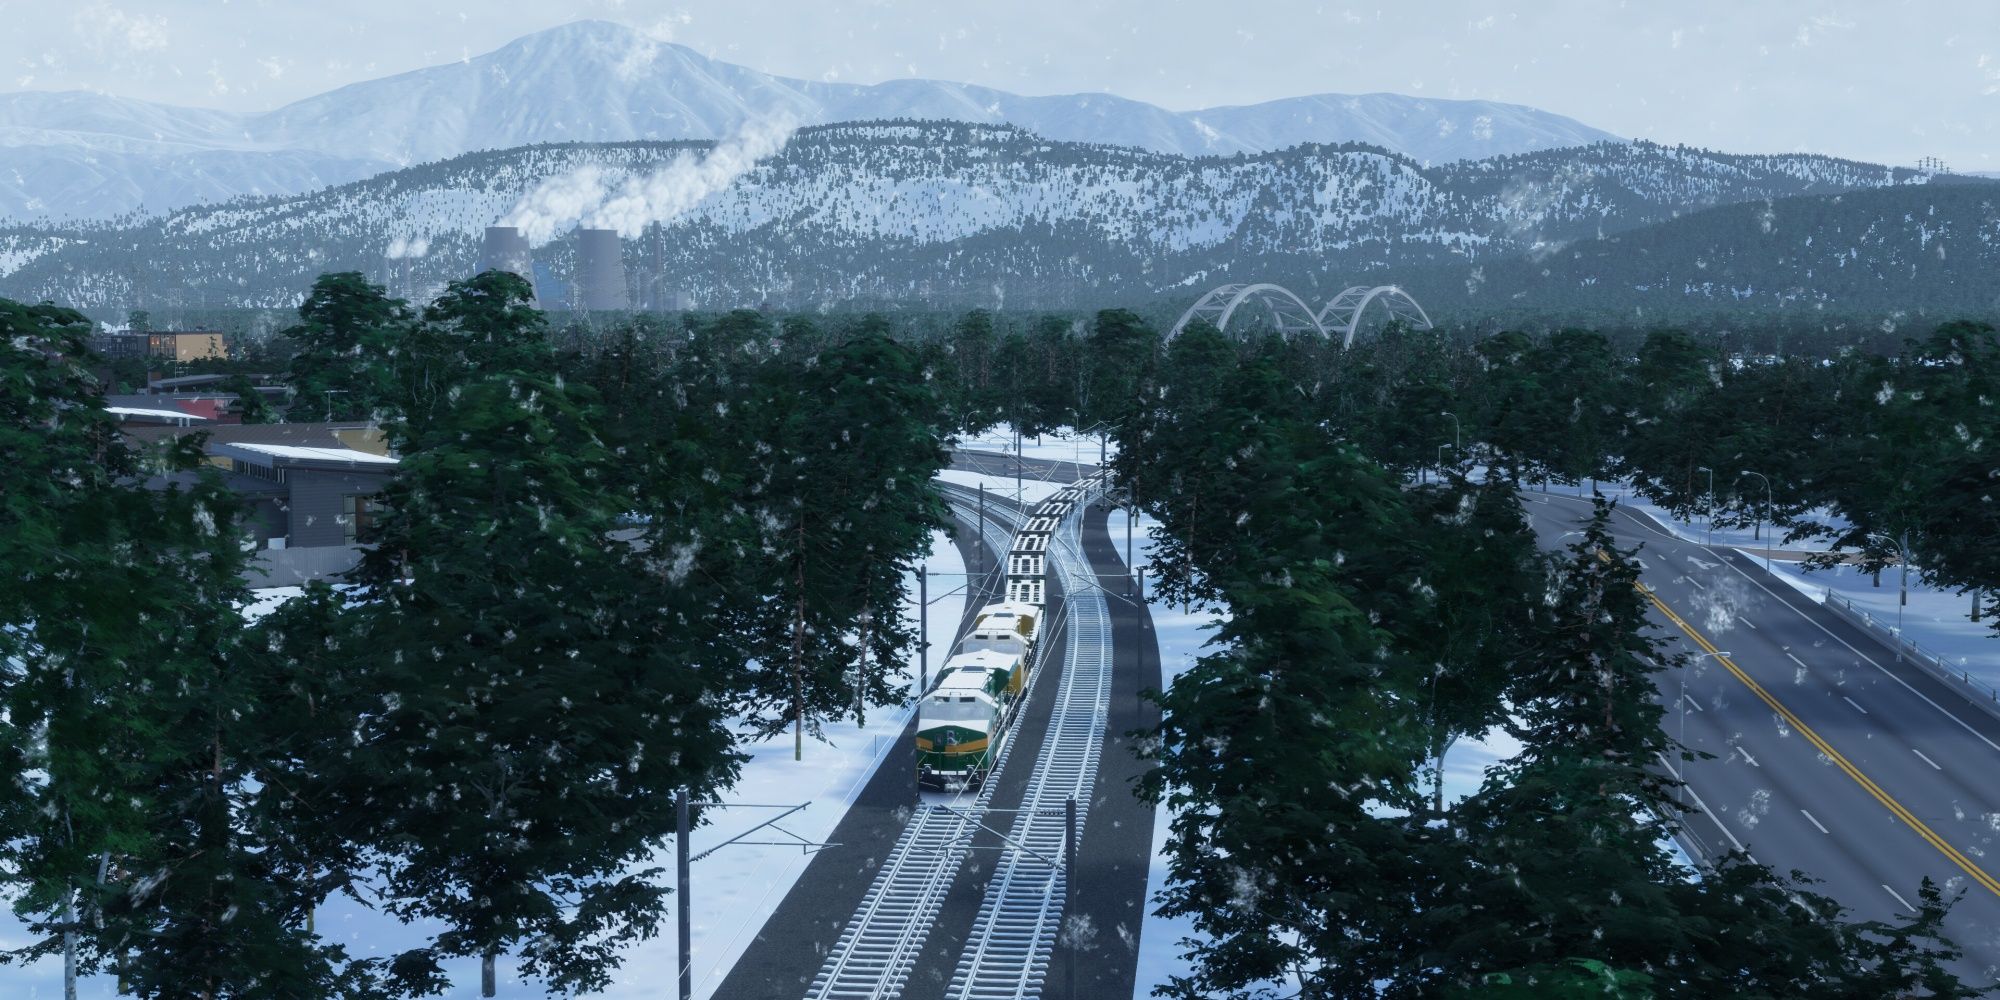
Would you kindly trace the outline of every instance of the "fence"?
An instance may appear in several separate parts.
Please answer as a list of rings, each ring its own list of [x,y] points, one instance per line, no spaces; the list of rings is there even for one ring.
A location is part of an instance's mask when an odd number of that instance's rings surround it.
[[[1902,635],[1893,623],[1879,620],[1870,612],[1856,606],[1849,600],[1826,587],[1824,606],[1837,616],[1862,629],[1876,633],[1903,657],[1916,664],[1935,678],[1966,695],[1968,699],[1996,716],[2000,716],[2000,691],[1985,683],[1971,678],[1968,671]]]

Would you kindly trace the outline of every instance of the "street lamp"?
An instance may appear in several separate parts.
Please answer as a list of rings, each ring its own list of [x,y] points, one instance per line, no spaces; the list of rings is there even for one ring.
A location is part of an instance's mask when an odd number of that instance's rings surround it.
[[[1903,610],[1907,603],[1907,585],[1910,560],[1907,544],[1907,529],[1896,540],[1886,535],[1878,533],[1870,533],[1869,537],[1872,541],[1878,539],[1885,543],[1896,547],[1899,555],[1900,573],[1899,598],[1896,629],[1897,644],[1896,658],[1899,663],[1902,658],[1903,636]]]
[[[1460,447],[1461,435],[1461,427],[1459,419],[1456,414],[1450,411],[1441,411],[1440,415],[1449,417],[1453,420],[1454,428],[1453,450],[1455,459],[1462,459],[1462,451]]]
[[[1698,467],[1696,471],[1708,472],[1707,505],[1707,522],[1705,532],[1705,546],[1712,545],[1713,513],[1714,500],[1713,479],[1713,470],[1708,467]]]
[[[1441,482],[1444,477],[1442,465],[1442,453],[1445,449],[1450,448],[1454,450],[1455,458],[1457,454],[1456,446],[1452,444],[1439,444],[1437,451],[1437,467],[1439,471]]]
[[[1761,539],[1761,526],[1764,521],[1770,518],[1773,505],[1771,482],[1765,475],[1749,470],[1743,470],[1738,476],[1753,476],[1759,479],[1765,487],[1767,492],[1767,501],[1762,515],[1758,518],[1756,527],[1753,531],[1753,539]],[[1767,573],[1771,568],[1771,545],[1766,545],[1766,551]]]

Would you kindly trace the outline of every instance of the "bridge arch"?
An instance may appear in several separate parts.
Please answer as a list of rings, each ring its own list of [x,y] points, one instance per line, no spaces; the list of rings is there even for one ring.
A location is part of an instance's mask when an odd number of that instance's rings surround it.
[[[1379,301],[1393,319],[1417,330],[1432,330],[1435,326],[1418,302],[1398,285],[1352,286],[1341,292],[1316,313],[1294,293],[1279,285],[1271,283],[1237,283],[1221,285],[1203,294],[1175,323],[1165,338],[1171,342],[1194,320],[1206,320],[1218,330],[1226,333],[1228,324],[1240,308],[1254,303],[1267,311],[1272,325],[1281,335],[1292,336],[1313,333],[1330,339],[1339,338],[1343,349],[1351,347],[1359,322],[1371,305]]]
[[[1343,349],[1351,347],[1359,321],[1370,304],[1379,300],[1390,313],[1392,320],[1403,322],[1412,329],[1432,330],[1434,325],[1422,308],[1407,292],[1394,285],[1352,286],[1331,299],[1316,317],[1327,336],[1340,336]]]
[[[1267,310],[1273,327],[1282,335],[1289,336],[1310,333],[1326,336],[1327,332],[1316,313],[1299,297],[1284,287],[1270,283],[1239,283],[1220,286],[1202,295],[1180,318],[1169,331],[1166,339],[1170,340],[1182,333],[1189,323],[1197,319],[1207,320],[1220,331],[1226,331],[1228,324],[1239,308],[1253,302]]]

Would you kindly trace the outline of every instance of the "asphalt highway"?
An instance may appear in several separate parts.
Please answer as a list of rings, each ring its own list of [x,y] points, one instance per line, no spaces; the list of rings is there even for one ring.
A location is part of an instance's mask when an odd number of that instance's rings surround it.
[[[1896,655],[1874,636],[1836,617],[1738,553],[1679,540],[1646,516],[1620,508],[1613,518],[1619,546],[1639,549],[1643,583],[1653,592],[1660,633],[1695,659],[1658,675],[1667,732],[1708,759],[1661,761],[1663,767],[1684,777],[1690,812],[1682,836],[1683,845],[1701,861],[1738,849],[1780,873],[1796,871],[1817,881],[1810,888],[1845,905],[1855,920],[1891,919],[1911,911],[1925,876],[1961,897],[1946,920],[1947,932],[1966,954],[1956,970],[1967,983],[1991,984],[2000,972],[2000,777],[2000,716]],[[1587,499],[1524,492],[1529,518],[1546,547],[1565,545],[1591,509]]]

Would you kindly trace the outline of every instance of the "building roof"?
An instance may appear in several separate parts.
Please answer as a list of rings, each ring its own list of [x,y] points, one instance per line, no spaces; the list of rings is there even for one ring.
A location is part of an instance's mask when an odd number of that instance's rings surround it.
[[[130,393],[107,394],[103,397],[109,405],[147,407],[180,400],[235,402],[237,398],[234,393],[214,392],[180,391],[182,392]]]
[[[218,384],[234,377],[226,374],[199,374],[195,375],[153,379],[148,380],[149,387],[170,390],[178,388]]]
[[[945,671],[954,671],[960,668],[972,668],[984,670],[1011,670],[1019,661],[1019,655],[993,650],[982,650],[974,652],[962,653],[948,659],[944,665]]]
[[[207,417],[175,409],[164,409],[127,406],[106,406],[106,412],[123,417],[143,417],[147,418],[192,421],[207,421]]]
[[[365,464],[394,465],[399,461],[395,458],[343,447],[327,447],[241,442],[223,443],[219,451],[224,454],[234,451],[246,451],[270,456],[274,458],[292,459],[297,461],[342,462]]]

